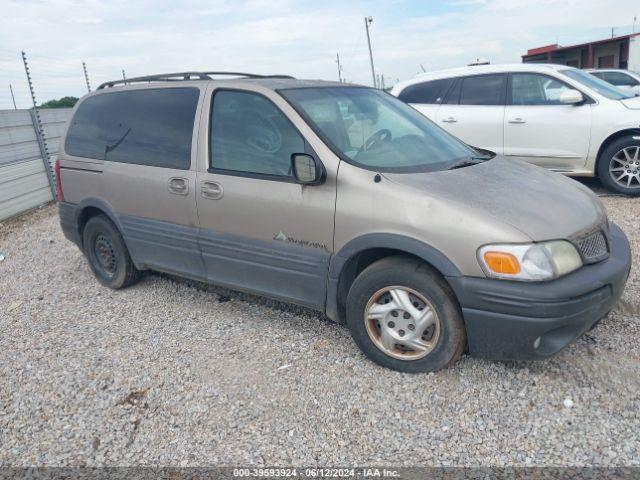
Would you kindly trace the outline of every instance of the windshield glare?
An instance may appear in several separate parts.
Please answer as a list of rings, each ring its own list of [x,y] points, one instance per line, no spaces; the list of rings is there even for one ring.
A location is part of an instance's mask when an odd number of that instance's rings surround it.
[[[311,124],[341,156],[365,168],[381,171],[394,171],[399,172],[443,170],[462,159],[482,157],[480,153],[438,127],[411,107],[384,92],[364,87],[321,87],[313,88],[285,89],[280,92]]]
[[[559,72],[578,82],[605,97],[614,100],[620,100],[633,97],[632,96],[618,89],[612,85],[591,74],[581,70],[575,69],[566,69]]]

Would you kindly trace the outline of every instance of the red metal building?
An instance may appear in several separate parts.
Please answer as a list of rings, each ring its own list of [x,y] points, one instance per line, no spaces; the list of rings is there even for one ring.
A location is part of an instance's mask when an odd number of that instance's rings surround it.
[[[614,68],[640,70],[640,32],[596,41],[568,46],[561,46],[557,44],[553,44],[531,49],[522,58],[523,63],[548,63],[563,64],[580,68]]]

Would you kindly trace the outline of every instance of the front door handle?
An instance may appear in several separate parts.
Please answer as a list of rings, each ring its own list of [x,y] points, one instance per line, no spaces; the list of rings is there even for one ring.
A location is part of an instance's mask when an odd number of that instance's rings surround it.
[[[189,183],[188,179],[180,177],[174,177],[169,179],[168,186],[169,191],[174,194],[181,195],[187,195],[189,191]]]
[[[211,181],[204,181],[201,185],[201,193],[202,197],[209,199],[215,200],[219,199],[223,197],[223,187],[219,183]]]
[[[516,117],[509,120],[509,123],[514,124],[522,124],[527,123],[525,122],[527,121],[520,117]]]
[[[441,120],[443,121],[441,122],[446,123],[457,123],[457,119],[453,117],[449,117]]]

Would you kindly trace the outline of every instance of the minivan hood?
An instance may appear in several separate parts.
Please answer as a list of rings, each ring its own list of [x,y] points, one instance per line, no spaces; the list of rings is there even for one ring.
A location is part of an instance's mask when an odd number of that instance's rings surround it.
[[[447,171],[403,174],[386,172],[384,176],[392,182],[416,188],[426,195],[468,210],[469,214],[486,215],[489,221],[498,221],[508,224],[522,232],[534,241],[573,238],[605,222],[605,213],[601,202],[589,189],[576,181],[561,175],[527,163],[498,156],[491,160],[472,166]]]
[[[636,96],[631,98],[620,100],[623,104],[626,107],[633,110],[640,110],[640,96]]]

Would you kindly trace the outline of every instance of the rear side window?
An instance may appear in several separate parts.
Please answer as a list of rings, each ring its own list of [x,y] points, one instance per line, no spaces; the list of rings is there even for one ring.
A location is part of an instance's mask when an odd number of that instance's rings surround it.
[[[603,72],[601,78],[613,85],[618,86],[635,86],[639,84],[639,82],[631,76],[621,72]]]
[[[442,103],[443,99],[453,80],[454,79],[440,79],[411,85],[407,86],[398,96],[398,98],[406,103],[427,104],[437,104]]]
[[[505,81],[505,75],[501,74],[493,74],[491,75],[486,75],[467,77],[463,78],[461,82],[461,88],[459,100],[459,104],[464,105],[504,105]]]
[[[88,98],[78,107],[68,131],[65,144],[66,153],[74,156],[118,162],[177,169],[189,169],[191,161],[191,148],[195,113],[199,96],[199,90],[195,88],[166,88],[162,89],[149,89],[107,93]]]

